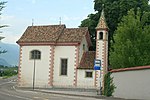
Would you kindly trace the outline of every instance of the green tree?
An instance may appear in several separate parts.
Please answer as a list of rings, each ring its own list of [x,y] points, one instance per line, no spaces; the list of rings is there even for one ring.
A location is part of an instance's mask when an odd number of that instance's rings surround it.
[[[0,0],[0,17],[2,13],[1,13],[3,9],[5,6],[5,4],[8,2],[1,2]],[[7,27],[7,25],[0,25],[0,28]]]
[[[1,16],[2,13],[1,13],[3,9],[5,6],[5,4],[8,2],[4,2],[0,1],[0,18]],[[0,50],[0,55],[2,53],[6,53],[8,51],[4,50]],[[7,25],[1,25],[0,23],[0,28],[7,27]],[[0,36],[0,41],[3,37]],[[1,33],[1,32],[0,31],[0,33]]]
[[[116,87],[115,86],[113,82],[113,77],[111,77],[111,72],[107,72],[109,73],[105,74],[104,79],[104,88],[103,95],[108,96],[108,97],[112,96],[114,92]]]
[[[136,9],[135,10],[139,7],[142,11],[150,11],[150,5],[148,5],[148,1],[150,0],[94,0],[95,4],[94,5],[95,12],[96,11],[98,12],[95,14],[89,14],[87,18],[88,19],[83,20],[81,23],[80,27],[89,27],[89,29],[91,37],[92,42],[94,47],[93,46],[93,50],[95,50],[95,39],[96,35],[95,37],[96,32],[95,27],[96,27],[99,20],[100,14],[102,10],[102,6],[103,4],[105,5],[104,8],[106,20],[107,23],[109,28],[109,40],[113,40],[113,36],[114,32],[117,28],[118,23],[119,23],[124,15],[127,15],[127,12],[132,8]]]
[[[88,18],[82,21],[80,26],[78,27],[88,27],[89,28],[89,32],[91,37],[91,42],[92,40],[93,47],[90,48],[90,50],[95,50],[96,48],[95,49],[96,43],[95,39],[96,41],[95,37],[96,39],[96,32],[95,27],[97,26],[99,18],[99,13],[95,13],[97,14],[92,14],[88,15]]]
[[[115,43],[112,43],[112,47],[110,53],[110,64],[112,67],[113,68],[121,68],[132,67],[136,66],[149,65],[150,63],[149,59],[150,59],[150,21],[150,12],[142,12],[141,9],[137,9],[137,11],[136,11],[133,9],[131,9],[126,16],[123,17],[121,21],[118,25],[117,29],[115,32],[114,39]]]

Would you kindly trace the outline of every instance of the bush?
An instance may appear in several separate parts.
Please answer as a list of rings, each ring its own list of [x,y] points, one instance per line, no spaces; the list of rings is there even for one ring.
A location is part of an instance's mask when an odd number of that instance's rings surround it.
[[[12,76],[13,76],[17,74],[17,67],[7,67],[9,68],[5,68],[0,72],[0,76],[9,76],[7,77]]]
[[[113,82],[113,77],[111,77],[111,72],[107,72],[109,73],[105,74],[104,79],[104,89],[103,93],[104,95],[109,97],[113,95],[111,94],[113,94],[116,87],[115,86]]]

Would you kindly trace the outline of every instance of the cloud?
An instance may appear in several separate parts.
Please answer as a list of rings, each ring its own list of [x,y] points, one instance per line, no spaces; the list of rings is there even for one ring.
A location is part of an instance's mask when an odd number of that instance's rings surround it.
[[[37,0],[25,0],[33,4],[36,4]]]
[[[82,17],[75,16],[71,17],[73,16],[62,15],[64,16],[60,18],[65,21],[77,21],[82,19]]]
[[[8,34],[6,35],[7,34],[2,35],[5,37],[2,41],[6,43],[8,43],[15,44],[17,40],[21,37],[21,34],[20,34],[6,33]]]
[[[35,4],[36,2],[36,0],[32,0],[32,4]]]
[[[70,24],[74,22],[79,22],[84,18],[80,16],[81,17],[77,16],[73,16],[63,15],[63,16],[50,16],[47,20],[51,21],[50,22],[50,24],[59,24],[60,22],[60,17],[61,17],[61,23],[64,24],[68,24],[66,23]],[[73,23],[72,25],[74,25]],[[48,22],[48,24],[49,24],[49,23]],[[69,26],[70,26],[70,25],[69,24]],[[77,24],[77,26],[78,26],[78,25]]]
[[[0,19],[2,22],[7,20],[11,20],[14,19],[14,16],[8,16],[4,15],[6,16],[2,15],[1,14]]]
[[[8,43],[16,43],[17,39],[18,40],[25,30],[26,27],[30,24],[32,23],[30,21],[25,19],[21,19],[15,16],[11,15],[4,15],[6,16],[2,15],[1,18],[0,22],[2,26],[3,25],[7,25],[10,27],[7,27],[0,29],[0,31],[2,31],[1,35],[0,33],[0,36],[4,36],[5,38],[1,41]]]

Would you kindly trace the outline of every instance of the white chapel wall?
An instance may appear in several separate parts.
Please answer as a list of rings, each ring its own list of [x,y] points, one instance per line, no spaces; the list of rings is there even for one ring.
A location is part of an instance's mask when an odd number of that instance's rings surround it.
[[[85,35],[80,45],[79,50],[79,63],[81,59],[84,51],[83,50],[83,44],[85,44],[85,51],[88,51],[88,46],[87,48],[88,45],[86,39]]]
[[[80,88],[96,88],[94,87],[94,83],[95,71],[94,70],[90,70],[78,69],[77,73],[78,77],[77,82],[77,86]],[[87,78],[85,75],[86,71],[88,72],[92,72],[93,76],[91,78]]]
[[[49,67],[50,61],[49,63],[50,57],[50,46],[22,46],[22,56],[21,60],[22,58],[21,67],[21,82],[22,86],[31,87],[32,87],[33,79],[33,72],[34,64],[34,60],[31,60],[30,57],[30,51],[34,50],[38,50],[41,51],[41,59],[39,60],[35,60],[35,86],[38,87],[47,87],[48,83],[49,73]]]
[[[73,86],[74,78],[74,74],[75,58],[75,46],[56,46],[55,49],[54,57],[55,55],[54,62],[54,74],[53,85],[56,87],[71,87]],[[61,58],[67,58],[68,60],[67,76],[63,75],[60,75],[61,63]]]

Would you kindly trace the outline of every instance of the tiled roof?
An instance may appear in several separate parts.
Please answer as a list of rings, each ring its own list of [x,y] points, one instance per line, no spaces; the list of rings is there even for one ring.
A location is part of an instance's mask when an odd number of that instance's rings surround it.
[[[68,43],[72,43],[77,42],[77,43],[81,42],[84,36],[86,36],[87,33],[88,35],[88,29],[87,27],[75,28],[66,28],[65,25],[50,25],[46,26],[29,26],[26,30],[22,36],[17,42],[18,43],[28,43],[32,42],[30,43],[48,42],[57,43],[55,42],[60,43],[58,42],[65,43],[63,42]]]
[[[57,42],[79,42],[83,39],[83,35],[84,37],[88,31],[88,28],[86,27],[83,27],[79,28],[65,28],[62,35],[61,34]]]
[[[96,29],[108,29],[108,28],[105,18],[104,14],[104,10],[102,10],[101,15],[99,20],[99,24],[98,22]]]
[[[86,27],[82,27],[80,28],[68,28],[64,29],[64,30],[63,34],[61,34],[58,41],[56,42],[80,42],[82,40],[83,36],[85,36],[88,31],[88,28]]]
[[[46,26],[29,26],[26,30],[22,36],[18,41],[19,42],[55,42],[59,37],[65,27],[65,25],[50,25]]]
[[[81,69],[93,69],[94,67],[95,51],[87,51],[85,52],[84,53],[81,59],[80,64],[78,68]]]

